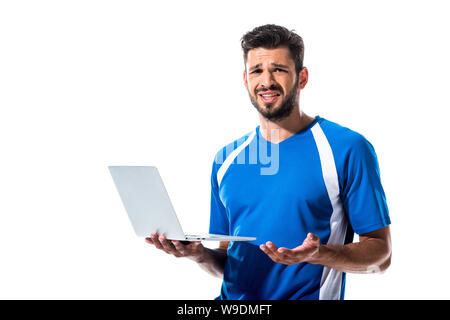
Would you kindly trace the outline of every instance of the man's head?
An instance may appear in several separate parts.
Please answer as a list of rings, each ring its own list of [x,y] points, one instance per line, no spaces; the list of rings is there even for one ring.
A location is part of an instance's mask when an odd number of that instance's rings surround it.
[[[296,105],[298,105],[298,98],[299,92],[306,84],[308,76],[307,69],[303,67],[303,61],[304,49],[302,37],[283,27],[275,25],[265,25],[256,28],[244,35],[241,40],[245,63],[244,82],[249,94],[252,103],[262,116],[269,120],[275,121],[279,121],[289,116]]]

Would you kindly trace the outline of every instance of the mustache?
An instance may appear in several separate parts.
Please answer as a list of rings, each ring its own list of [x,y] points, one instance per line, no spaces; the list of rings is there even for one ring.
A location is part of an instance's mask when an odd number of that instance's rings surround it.
[[[279,86],[272,84],[274,85],[272,85],[268,88],[263,88],[255,89],[255,94],[257,94],[261,92],[272,91],[281,91],[279,92],[283,93],[283,89]]]

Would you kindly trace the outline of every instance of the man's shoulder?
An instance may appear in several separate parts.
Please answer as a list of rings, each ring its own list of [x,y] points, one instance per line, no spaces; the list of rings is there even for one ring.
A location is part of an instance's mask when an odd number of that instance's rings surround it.
[[[365,148],[370,143],[363,134],[338,123],[326,119],[322,119],[320,125],[332,148],[332,149],[337,148],[343,151],[360,150],[358,149]]]
[[[376,163],[377,156],[373,145],[368,141],[364,135],[356,131],[332,121],[325,120],[320,123],[322,129],[327,139],[332,150],[335,163],[338,173],[344,174],[349,171],[347,170],[349,165],[353,165],[367,163]]]

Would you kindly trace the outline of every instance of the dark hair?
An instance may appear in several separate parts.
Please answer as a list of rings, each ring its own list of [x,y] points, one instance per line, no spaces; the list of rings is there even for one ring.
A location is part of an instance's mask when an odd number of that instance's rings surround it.
[[[292,59],[294,60],[297,74],[300,72],[303,67],[304,47],[302,38],[292,30],[290,31],[284,27],[272,24],[268,24],[254,28],[252,31],[247,32],[241,39],[241,44],[244,54],[244,61],[247,62],[247,54],[251,49],[260,48],[273,49],[282,46],[287,46],[290,51]]]

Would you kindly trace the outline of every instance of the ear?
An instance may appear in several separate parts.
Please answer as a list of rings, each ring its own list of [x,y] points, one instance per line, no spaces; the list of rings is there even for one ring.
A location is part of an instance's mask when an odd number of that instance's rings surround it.
[[[303,67],[298,76],[298,82],[299,80],[298,86],[299,90],[303,89],[306,85],[308,81],[308,69],[305,67]]]
[[[247,90],[248,90],[248,88],[247,75],[246,70],[244,70],[243,75],[244,84]]]

